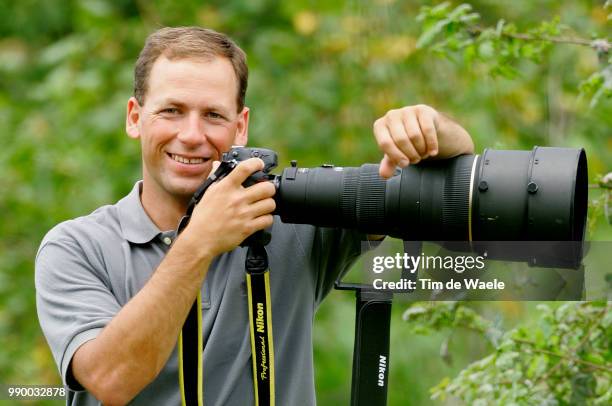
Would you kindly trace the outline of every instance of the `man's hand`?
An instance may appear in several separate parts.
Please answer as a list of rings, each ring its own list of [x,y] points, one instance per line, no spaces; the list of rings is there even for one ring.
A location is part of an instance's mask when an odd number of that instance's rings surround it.
[[[386,179],[393,175],[396,166],[405,167],[411,164],[415,164],[426,158],[448,158],[467,153],[473,153],[474,146],[470,136],[464,128],[428,105],[416,105],[388,111],[385,115],[374,122],[373,129],[378,146],[384,154],[380,164],[380,175]]]
[[[209,187],[199,204],[195,208],[189,224],[183,233],[185,238],[194,238],[207,256],[212,257],[231,250],[237,246],[251,234],[272,225],[273,221],[272,213],[276,206],[272,197],[275,193],[275,186],[269,182],[263,182],[244,188],[241,184],[253,173],[264,168],[264,162],[258,158],[252,158],[242,162],[225,178]]]

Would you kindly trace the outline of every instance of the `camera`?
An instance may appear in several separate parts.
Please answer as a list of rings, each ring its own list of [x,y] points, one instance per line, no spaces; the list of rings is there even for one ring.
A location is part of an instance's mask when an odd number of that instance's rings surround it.
[[[261,148],[251,148],[239,146],[233,146],[229,151],[222,154],[221,162],[227,165],[232,169],[241,162],[251,158],[259,158],[264,162],[264,166],[263,170],[254,173],[242,184],[246,187],[250,186],[258,182],[265,181],[270,181],[274,182],[276,180],[276,176],[270,174],[270,171],[277,167],[278,163],[277,153],[272,150]]]
[[[588,185],[587,162],[584,149],[548,147],[535,147],[530,151],[485,149],[481,155],[464,155],[444,160],[427,161],[399,170],[388,181],[380,177],[377,164],[365,164],[359,167],[341,167],[329,164],[313,168],[299,168],[295,160],[277,176],[270,173],[277,165],[277,154],[272,150],[260,148],[234,147],[223,155],[222,160],[233,167],[241,161],[257,156],[265,162],[265,168],[248,177],[245,186],[262,181],[270,181],[276,186],[276,213],[284,223],[297,223],[328,227],[352,228],[368,234],[386,235],[408,241],[445,241],[440,244],[452,250],[485,253],[488,258],[527,262],[531,265],[550,267],[577,268],[582,260],[587,211]]]

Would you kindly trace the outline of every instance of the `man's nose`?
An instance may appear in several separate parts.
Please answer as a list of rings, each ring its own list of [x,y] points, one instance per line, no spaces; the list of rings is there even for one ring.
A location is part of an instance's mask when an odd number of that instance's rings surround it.
[[[203,120],[198,113],[194,112],[187,115],[181,124],[177,138],[183,143],[192,145],[199,144],[203,143],[206,139]]]

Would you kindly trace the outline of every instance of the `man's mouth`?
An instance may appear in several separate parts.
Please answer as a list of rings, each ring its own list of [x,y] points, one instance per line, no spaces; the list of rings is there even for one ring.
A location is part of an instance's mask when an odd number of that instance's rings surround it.
[[[180,163],[187,164],[200,164],[205,162],[209,160],[209,158],[201,157],[188,157],[176,154],[174,154],[168,153],[168,156],[175,161]]]

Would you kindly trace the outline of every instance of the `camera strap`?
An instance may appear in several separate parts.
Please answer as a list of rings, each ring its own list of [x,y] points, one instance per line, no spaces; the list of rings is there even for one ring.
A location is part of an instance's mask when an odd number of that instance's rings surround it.
[[[260,243],[250,243],[248,247],[245,266],[248,297],[248,307],[252,356],[252,361],[254,392],[255,406],[275,406],[275,375],[272,324],[270,284],[267,254],[264,246]]]
[[[201,303],[201,291],[198,291],[196,300],[189,311],[179,336],[178,341],[179,383],[182,406],[203,406],[203,362],[202,358],[204,345],[203,344]],[[222,162],[213,175],[207,178],[197,190],[190,201],[185,215],[181,218],[177,231],[177,236],[181,233],[189,222],[194,209],[201,199],[205,192],[213,183],[229,174],[236,164]]]
[[[248,299],[248,306],[253,369],[254,398],[256,406],[275,406],[275,384],[270,287],[268,261],[265,245],[269,240],[269,234],[261,231],[249,237],[240,245],[248,246],[245,264]],[[203,406],[203,340],[201,302],[201,292],[198,291],[197,297],[188,314],[178,338],[179,382],[182,406]],[[227,162],[223,161],[214,173],[195,192],[184,215],[179,223],[177,235],[181,233],[188,224],[194,209],[208,188],[215,182],[225,177],[236,166],[236,162]]]

